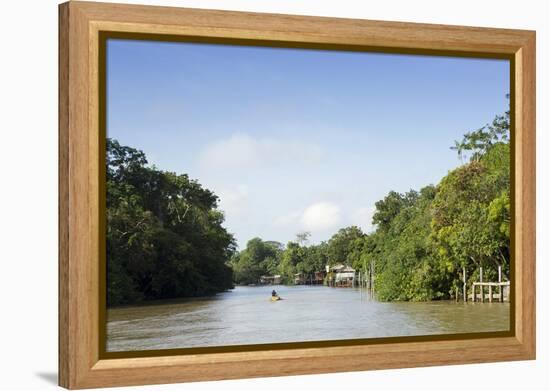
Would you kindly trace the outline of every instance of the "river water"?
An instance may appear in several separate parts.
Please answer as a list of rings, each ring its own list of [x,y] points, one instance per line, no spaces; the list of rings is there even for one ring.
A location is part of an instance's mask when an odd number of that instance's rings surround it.
[[[323,286],[261,286],[257,287],[240,287],[211,297],[167,302],[139,306],[112,308],[107,311],[107,351],[149,350],[194,347],[330,340],[362,338],[496,331],[509,331],[510,307],[508,303],[469,303],[445,301],[439,302],[395,302],[389,303],[374,301],[364,290],[349,288],[331,288]],[[271,289],[276,289],[283,300],[275,302],[270,301]]]

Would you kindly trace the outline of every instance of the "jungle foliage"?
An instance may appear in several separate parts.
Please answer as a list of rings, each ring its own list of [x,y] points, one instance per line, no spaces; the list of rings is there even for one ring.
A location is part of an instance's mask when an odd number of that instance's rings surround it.
[[[496,280],[498,267],[502,269],[505,278],[509,276],[510,262],[510,145],[509,140],[510,118],[507,112],[496,117],[492,123],[467,134],[450,149],[456,150],[462,164],[450,172],[437,184],[404,193],[391,191],[381,200],[376,203],[372,223],[375,229],[367,234],[354,226],[341,229],[328,240],[317,245],[308,245],[308,233],[301,233],[286,245],[270,246],[259,238],[252,239],[243,251],[234,255],[231,262],[237,283],[256,283],[261,275],[281,274],[283,283],[293,283],[294,273],[310,273],[324,270],[324,265],[346,264],[364,273],[371,272],[375,275],[374,286],[378,299],[389,301],[399,300],[408,301],[448,299],[461,289],[464,268],[469,282],[479,279],[479,268],[483,266],[485,280]]]
[[[107,215],[107,302],[110,306],[140,302],[146,300],[199,296],[220,292],[233,287],[232,270],[228,263],[235,250],[235,239],[222,226],[225,217],[217,208],[218,199],[214,194],[187,176],[159,170],[149,165],[143,152],[130,147],[120,145],[117,140],[107,139],[107,193],[106,197]]]
[[[469,282],[479,279],[479,267],[483,267],[485,280],[496,280],[499,266],[507,279],[510,268],[510,117],[508,111],[484,127],[468,133],[451,148],[457,152],[462,164],[442,178],[439,183],[403,193],[392,191],[375,204],[372,232],[365,233],[355,226],[342,228],[327,241],[314,245],[309,243],[309,232],[299,232],[295,239],[285,244],[253,237],[242,251],[237,252],[234,238],[222,226],[224,215],[218,208],[216,195],[187,176],[159,170],[148,165],[144,152],[118,144],[116,140],[107,139],[107,297],[109,305],[127,304],[148,300],[206,295],[231,288],[234,284],[256,284],[263,275],[280,275],[283,284],[293,284],[296,272],[308,275],[325,269],[325,265],[346,264],[363,273],[374,274],[375,295],[381,300],[434,300],[450,298],[462,285],[462,270],[466,270]]]

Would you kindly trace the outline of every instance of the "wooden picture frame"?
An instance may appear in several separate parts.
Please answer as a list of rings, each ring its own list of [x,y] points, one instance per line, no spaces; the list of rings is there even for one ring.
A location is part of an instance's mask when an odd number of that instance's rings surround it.
[[[535,359],[535,32],[531,31],[267,14],[70,1],[59,6],[59,384],[69,389],[321,373],[531,359]],[[513,329],[509,334],[472,338],[440,338],[392,339],[359,344],[352,341],[331,344],[244,348],[227,351],[197,351],[190,354],[104,357],[100,348],[103,317],[101,309],[105,294],[100,287],[104,272],[99,261],[104,248],[101,223],[102,189],[102,128],[105,112],[100,95],[102,70],[99,65],[102,58],[101,34],[134,34],[168,40],[190,40],[204,42],[227,40],[238,44],[456,56],[508,58],[511,62],[511,121],[513,132],[513,208],[512,243],[514,260],[512,272]]]

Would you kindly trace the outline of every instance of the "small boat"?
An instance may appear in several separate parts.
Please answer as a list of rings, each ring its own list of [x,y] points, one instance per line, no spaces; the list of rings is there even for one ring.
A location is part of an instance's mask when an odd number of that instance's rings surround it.
[[[281,297],[277,295],[278,296],[271,296],[271,301],[278,301],[283,299]]]

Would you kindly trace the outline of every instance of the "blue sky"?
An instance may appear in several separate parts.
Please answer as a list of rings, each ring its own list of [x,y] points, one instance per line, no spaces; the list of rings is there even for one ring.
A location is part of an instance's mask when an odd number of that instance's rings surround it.
[[[449,147],[467,131],[479,128],[507,109],[508,102],[505,96],[509,91],[509,64],[507,60],[477,59],[198,44],[119,40],[108,40],[107,49],[107,134],[124,144],[143,150],[151,163],[164,170],[186,173],[217,194],[226,216],[225,227],[234,234],[241,248],[253,237],[286,242],[302,231],[310,231],[313,244],[327,239],[340,228],[354,224],[369,232],[374,204],[391,190],[402,192],[433,184],[461,162]]]

